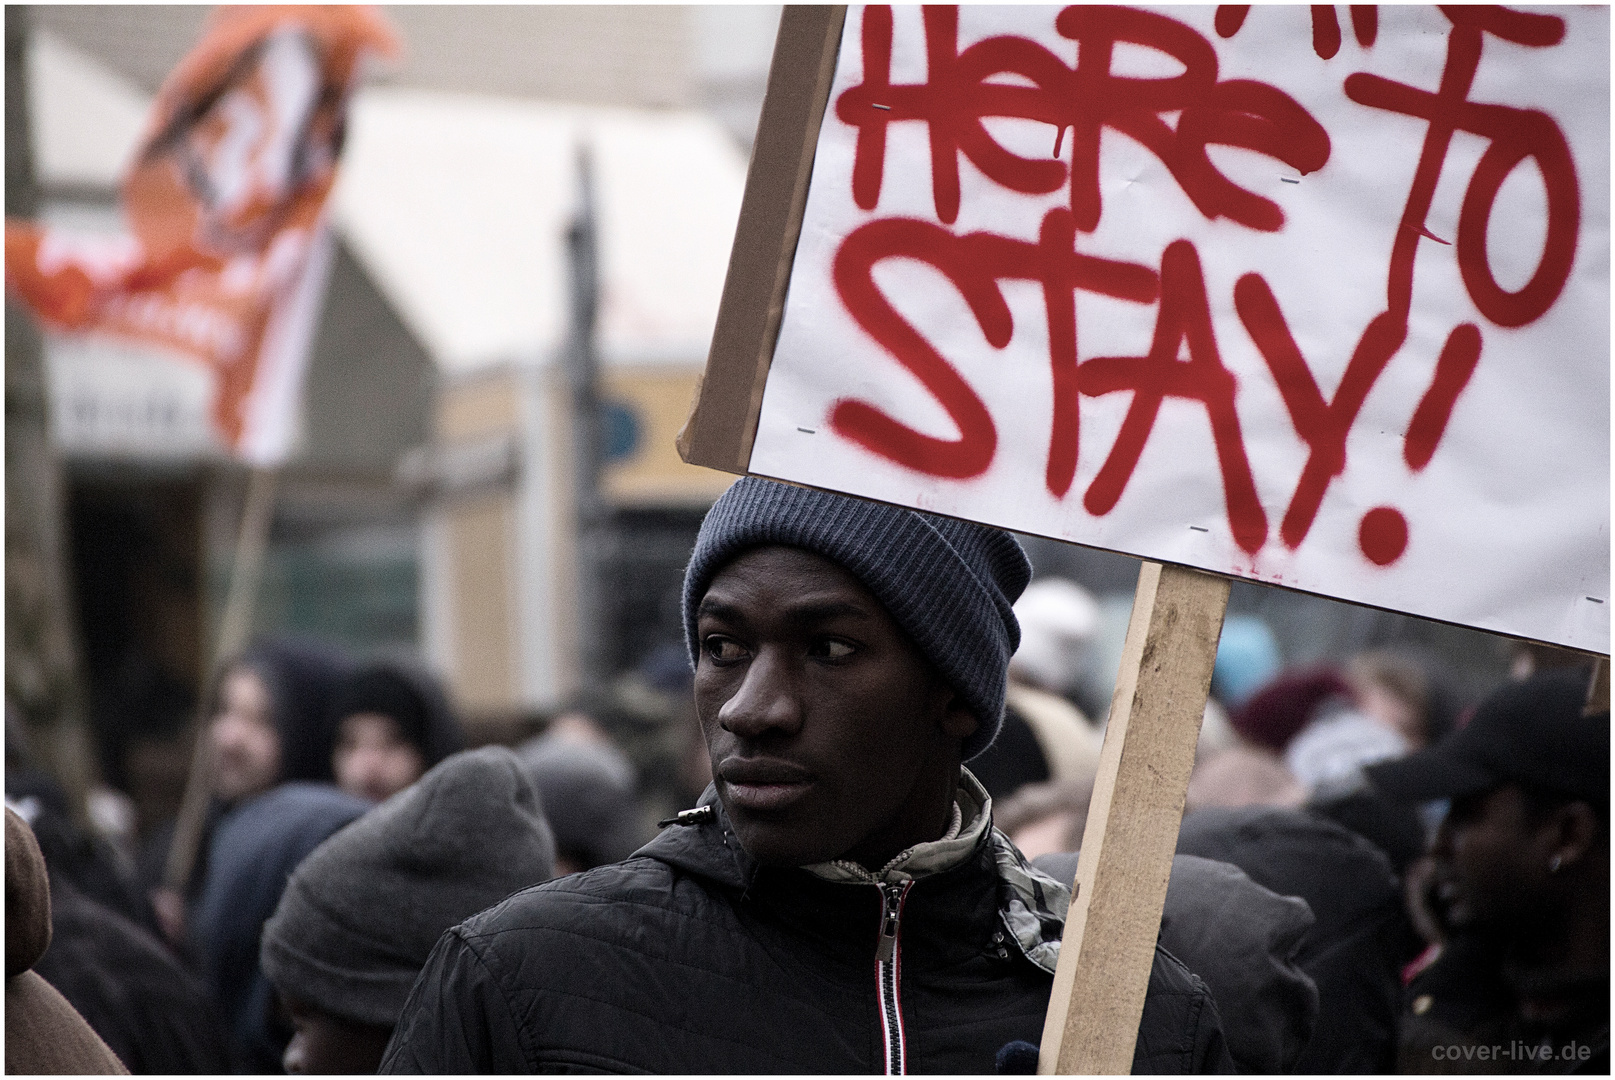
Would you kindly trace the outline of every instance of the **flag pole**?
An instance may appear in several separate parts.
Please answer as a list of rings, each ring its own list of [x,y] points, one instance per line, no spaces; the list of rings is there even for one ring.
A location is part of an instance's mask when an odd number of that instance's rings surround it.
[[[575,519],[576,598],[574,619],[577,635],[579,684],[584,688],[597,688],[609,674],[610,662],[606,647],[608,624],[604,603],[603,569],[611,554],[612,535],[609,514],[600,492],[603,439],[599,387],[599,359],[595,341],[599,300],[599,262],[592,153],[586,142],[576,149],[578,207],[566,235],[571,291],[569,340],[564,363],[570,391],[573,459],[573,503]]]
[[[274,505],[279,469],[272,466],[254,466],[249,474],[246,496],[235,547],[225,606],[213,654],[205,674],[202,697],[199,701],[189,773],[165,867],[163,886],[183,894],[198,855],[210,797],[213,766],[206,711],[213,703],[207,698],[224,665],[241,651],[249,634]]]

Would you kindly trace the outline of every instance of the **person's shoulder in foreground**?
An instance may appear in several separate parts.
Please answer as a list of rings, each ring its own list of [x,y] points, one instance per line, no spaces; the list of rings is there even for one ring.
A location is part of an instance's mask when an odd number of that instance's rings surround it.
[[[5,810],[6,965],[5,1010],[5,1072],[15,1074],[128,1074],[126,1067],[60,993],[31,968],[47,951],[52,933],[48,875],[43,856],[29,826],[8,806]]]
[[[523,891],[444,935],[415,986],[382,1064],[382,1072],[638,1071],[659,1072],[992,1072],[1006,1046],[1040,1041],[1069,892],[1031,867],[991,824],[990,800],[962,764],[991,744],[1003,712],[1005,672],[1019,634],[1011,608],[1031,570],[1014,538],[995,529],[761,480],[738,481],[707,516],[685,577],[684,608],[698,713],[713,764],[714,788],[632,859]],[[1231,1071],[1215,1008],[1205,984],[1158,950],[1136,1048],[1135,1072]]]

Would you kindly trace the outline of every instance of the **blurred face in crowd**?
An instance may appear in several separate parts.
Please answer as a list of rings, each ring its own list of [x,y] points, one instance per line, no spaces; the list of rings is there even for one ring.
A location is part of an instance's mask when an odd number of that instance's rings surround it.
[[[936,839],[946,830],[959,771],[961,743],[978,721],[933,670],[876,598],[849,572],[825,558],[794,548],[770,546],[743,553],[715,576],[698,608],[699,657],[695,679],[696,705],[719,794],[746,851],[763,863],[795,866],[842,857],[876,868],[910,845]]]
[[[329,1014],[295,998],[283,998],[283,1005],[295,1032],[283,1055],[283,1067],[288,1074],[374,1074],[381,1063],[392,1028],[359,1023]]]
[[[1599,829],[1587,804],[1573,802],[1547,811],[1533,805],[1524,790],[1516,784],[1504,784],[1484,792],[1454,800],[1432,846],[1437,894],[1448,924],[1457,929],[1479,928],[1518,929],[1520,923],[1539,916],[1587,852]]]
[[[333,769],[339,786],[347,792],[372,801],[379,802],[404,789],[424,775],[426,762],[420,750],[404,736],[402,729],[394,718],[378,713],[368,712],[347,716],[339,725],[333,759]]]
[[[214,792],[226,801],[236,801],[259,793],[274,785],[281,767],[280,737],[273,721],[270,694],[261,677],[250,668],[236,667],[226,676],[221,685],[220,706],[209,728],[214,757]]]
[[[1420,748],[1427,744],[1424,717],[1415,705],[1382,683],[1372,681],[1354,685],[1359,707],[1365,714],[1402,735],[1410,747]]]

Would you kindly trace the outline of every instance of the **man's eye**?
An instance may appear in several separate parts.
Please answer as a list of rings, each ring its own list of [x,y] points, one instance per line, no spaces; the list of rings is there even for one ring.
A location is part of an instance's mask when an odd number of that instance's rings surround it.
[[[742,659],[746,652],[741,645],[732,639],[716,635],[712,635],[705,639],[705,649],[710,658],[719,663],[729,663]]]
[[[815,657],[827,659],[840,659],[850,656],[855,650],[854,646],[846,642],[834,639],[826,639],[815,643],[812,652]]]

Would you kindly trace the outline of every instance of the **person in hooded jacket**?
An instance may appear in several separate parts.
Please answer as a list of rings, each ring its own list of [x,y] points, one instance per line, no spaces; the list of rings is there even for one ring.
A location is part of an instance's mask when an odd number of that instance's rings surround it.
[[[211,753],[210,799],[197,858],[183,890],[172,890],[162,881],[174,833],[172,823],[155,833],[143,856],[143,869],[164,936],[177,948],[187,949],[189,912],[199,901],[215,846],[212,839],[223,817],[287,780],[331,783],[335,733],[334,698],[350,669],[344,655],[328,646],[290,640],[268,640],[254,643],[238,658],[224,666],[208,698],[206,735]]]
[[[349,676],[338,690],[332,712],[336,720],[332,768],[337,783],[344,791],[378,803],[414,783],[428,770],[463,747],[463,736],[442,687],[426,672],[394,662],[382,661],[368,664]]]
[[[1005,670],[1019,633],[1011,607],[1031,570],[1015,539],[997,529],[755,478],[742,478],[719,499],[703,523],[684,581],[684,620],[695,673],[695,702],[716,777],[699,802],[628,860],[525,890],[449,931],[433,949],[384,1056],[382,1072],[940,1072],[992,1073],[1002,1051],[1041,1039],[1069,890],[1030,866],[991,823],[991,800],[962,764],[990,745],[1003,713]],[[1132,1064],[1137,1072],[1231,1071],[1232,1065],[1209,990],[1163,949],[1156,952]]]
[[[1309,905],[1299,897],[1279,895],[1251,880],[1241,869],[1229,863],[1182,854],[1174,857],[1161,918],[1159,942],[1211,988],[1233,1062],[1241,1074],[1288,1074],[1295,1070],[1318,1025],[1319,993],[1315,981],[1299,967],[1298,958],[1306,935],[1315,922]],[[1061,881],[1075,879],[1078,853],[1061,851],[1034,858],[1033,865]]]
[[[213,751],[214,812],[194,879],[197,883],[187,912],[183,938],[196,954],[202,974],[226,1030],[227,1047],[234,1072],[277,1072],[290,1031],[274,1022],[271,989],[258,965],[259,938],[294,867],[327,837],[363,813],[370,804],[333,786],[334,698],[350,667],[333,649],[285,641],[257,643],[224,671],[208,733]]]
[[[1369,841],[1337,823],[1304,810],[1263,806],[1209,808],[1188,814],[1180,830],[1177,852],[1234,864],[1258,884],[1277,894],[1305,899],[1316,920],[1303,934],[1294,959],[1298,967],[1315,981],[1319,998],[1318,1023],[1294,1070],[1298,1073],[1381,1073],[1391,1071],[1395,1061],[1401,970],[1422,947],[1403,909],[1401,886],[1387,856]]]

